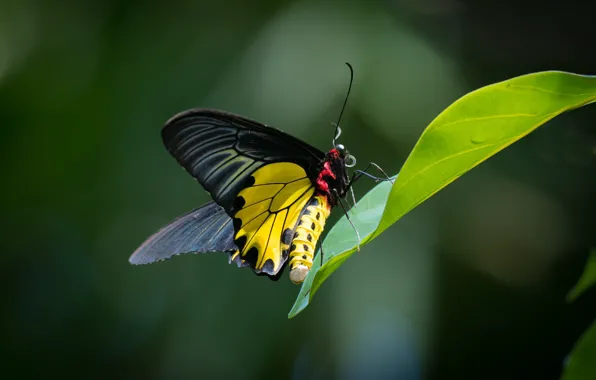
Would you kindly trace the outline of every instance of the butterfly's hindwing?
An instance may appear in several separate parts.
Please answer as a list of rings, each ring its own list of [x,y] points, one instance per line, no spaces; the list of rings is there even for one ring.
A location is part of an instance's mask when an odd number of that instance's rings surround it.
[[[213,202],[208,203],[177,218],[148,238],[132,255],[129,260],[133,264],[147,264],[165,260],[177,255],[187,253],[223,252],[234,252],[237,248],[234,242],[234,231],[232,219],[225,212],[222,207]]]
[[[254,179],[251,184],[239,192],[236,202],[237,210],[234,215],[235,242],[239,249],[239,255],[258,273],[262,272],[272,275],[277,274],[287,259],[289,243],[287,236],[289,231],[293,230],[301,213],[314,194],[314,186],[302,167],[292,163],[283,162],[265,165],[250,176]]]

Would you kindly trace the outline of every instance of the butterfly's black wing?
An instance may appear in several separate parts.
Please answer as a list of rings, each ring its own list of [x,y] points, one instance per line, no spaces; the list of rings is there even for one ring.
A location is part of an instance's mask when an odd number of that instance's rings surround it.
[[[298,217],[314,194],[314,183],[319,173],[325,154],[312,146],[281,131],[240,116],[213,110],[195,109],[178,114],[168,121],[162,131],[163,142],[170,153],[210,194],[215,202],[220,205],[233,220],[234,242],[239,249],[233,260],[248,264],[257,273],[264,273],[273,276],[277,274],[287,259],[287,252]]]
[[[193,109],[179,114],[168,120],[162,130],[162,139],[167,149],[172,155],[211,195],[214,200],[223,207],[230,216],[234,216],[235,209],[234,204],[237,194],[245,187],[247,179],[258,169],[270,163],[282,162],[293,163],[304,169],[306,176],[314,180],[318,174],[320,164],[325,156],[323,152],[302,141],[279,130],[240,116],[215,110],[201,109]]]
[[[148,238],[133,254],[128,261],[133,264],[147,264],[165,260],[177,255],[187,253],[223,252],[234,252],[237,248],[233,241],[234,230],[232,220],[218,204],[210,202],[177,218]]]

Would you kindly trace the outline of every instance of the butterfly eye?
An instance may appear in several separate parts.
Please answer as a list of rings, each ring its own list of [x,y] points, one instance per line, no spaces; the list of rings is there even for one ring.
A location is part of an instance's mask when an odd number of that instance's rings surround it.
[[[345,160],[345,166],[350,168],[355,166],[356,164],[356,158],[353,156],[348,154]]]
[[[347,152],[343,144],[337,144],[335,148],[338,152],[341,157],[346,157]]]

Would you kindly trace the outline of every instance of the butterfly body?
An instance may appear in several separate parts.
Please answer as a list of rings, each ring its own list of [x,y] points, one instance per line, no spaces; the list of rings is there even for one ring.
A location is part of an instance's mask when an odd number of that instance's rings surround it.
[[[313,263],[316,245],[325,226],[326,221],[330,214],[332,207],[328,200],[328,196],[317,194],[312,198],[298,222],[292,237],[291,245],[287,248],[289,251],[289,261],[288,265],[290,269],[289,277],[292,282],[297,283],[303,282]]]

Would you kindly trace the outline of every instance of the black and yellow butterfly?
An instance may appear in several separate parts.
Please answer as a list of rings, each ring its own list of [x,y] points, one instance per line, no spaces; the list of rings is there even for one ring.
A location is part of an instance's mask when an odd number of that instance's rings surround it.
[[[354,181],[364,175],[380,180],[363,171],[356,171],[350,180],[347,170],[356,161],[341,144],[334,144],[341,131],[337,123],[333,148],[326,153],[281,131],[240,116],[215,110],[193,109],[179,114],[168,120],[162,130],[162,138],[166,148],[181,165],[209,192],[213,201],[177,218],[145,241],[130,257],[131,264],[145,264],[160,261],[182,253],[229,252],[230,260],[240,267],[249,266],[256,273],[277,280],[286,266],[290,267],[290,279],[295,283],[302,283],[312,266],[315,248],[332,208],[343,202]]]

